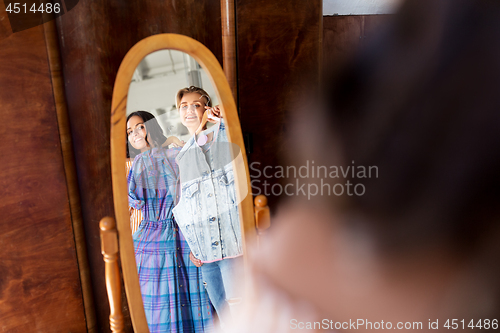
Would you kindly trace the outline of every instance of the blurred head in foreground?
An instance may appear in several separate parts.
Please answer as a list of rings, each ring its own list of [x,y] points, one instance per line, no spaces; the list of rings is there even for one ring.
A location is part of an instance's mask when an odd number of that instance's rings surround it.
[[[318,166],[352,167],[345,177],[321,179],[331,185],[362,184],[364,192],[338,195],[317,195],[310,199],[298,197],[292,205],[284,206],[273,221],[274,229],[265,251],[267,258],[259,258],[255,270],[269,288],[289,300],[289,304],[308,304],[320,320],[326,318],[334,323],[354,321],[391,322],[393,330],[399,322],[420,322],[424,331],[437,321],[441,331],[447,319],[464,320],[466,331],[470,322],[499,319],[500,207],[500,2],[489,0],[410,0],[403,4],[389,27],[351,62],[326,79],[321,92],[306,94],[308,102],[299,106],[291,128],[290,147],[294,147],[290,161],[298,166],[312,160]],[[307,326],[306,311],[290,311],[297,317],[289,317],[284,326],[293,329]],[[360,173],[360,167],[376,166],[377,174]],[[371,330],[375,328],[361,325],[358,329]],[[319,178],[308,181],[321,186]],[[353,330],[349,326],[341,331]]]

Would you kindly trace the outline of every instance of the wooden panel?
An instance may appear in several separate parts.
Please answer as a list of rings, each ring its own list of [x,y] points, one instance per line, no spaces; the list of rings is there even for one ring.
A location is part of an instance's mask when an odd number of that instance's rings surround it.
[[[2,139],[2,172],[0,176],[0,185],[2,189],[2,199],[0,205],[0,312],[1,316],[0,327],[1,332],[86,332],[86,327],[78,268],[75,250],[59,134],[44,36],[43,27],[40,26],[13,34],[0,41],[0,104],[3,120],[0,132]],[[6,20],[5,11],[0,11],[0,21]]]
[[[109,332],[109,310],[104,281],[104,264],[100,251],[98,221],[105,216],[114,216],[111,180],[110,151],[110,117],[112,90],[119,65],[129,48],[142,39],[153,34],[169,32],[187,35],[203,43],[222,61],[221,23],[219,1],[205,0],[178,0],[158,1],[148,0],[127,2],[97,1],[82,1],[70,12],[57,19],[58,30],[69,115],[82,205],[82,214],[88,248],[90,269],[96,308],[97,331],[102,332]],[[126,332],[131,330],[130,321],[126,318]],[[125,317],[129,312],[124,308]]]
[[[64,82],[61,71],[61,64],[58,40],[54,19],[43,24],[53,91],[59,131],[66,182],[70,207],[72,224],[79,269],[88,333],[95,333],[95,305],[93,300],[92,287],[88,262],[87,249],[83,225],[77,176],[71,135],[65,96]]]
[[[349,57],[359,48],[362,43],[364,16],[325,16],[323,19],[323,61],[326,67],[336,64],[344,60],[344,58]]]
[[[0,17],[0,41],[5,38],[12,34],[12,28],[10,27],[10,23],[6,14],[4,3],[2,3],[4,2],[0,3],[0,12],[2,13]]]
[[[333,66],[341,66],[343,62],[354,54],[354,52],[364,45],[377,34],[377,32],[393,15],[360,15],[358,16],[327,16],[323,17],[323,63],[325,68]]]
[[[313,83],[320,79],[318,69],[320,58],[322,0],[312,0],[308,1],[298,0],[285,1],[239,0],[236,4],[239,108],[243,132],[252,136],[253,150],[249,156],[249,163],[258,162],[253,166],[261,171],[266,166],[274,167],[281,164],[279,157],[283,152],[283,136],[286,117],[291,107],[290,103],[302,88],[301,77],[307,77],[309,83]],[[268,189],[279,180],[261,177],[252,179],[259,181],[260,190],[264,191],[263,185],[266,180],[269,184]],[[280,197],[272,195],[268,197],[272,213]],[[257,173],[250,171],[251,176]],[[259,193],[254,190],[254,195]]]

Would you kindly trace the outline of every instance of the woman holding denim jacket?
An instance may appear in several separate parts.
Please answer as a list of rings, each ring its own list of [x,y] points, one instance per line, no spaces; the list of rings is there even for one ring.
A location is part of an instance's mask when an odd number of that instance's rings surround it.
[[[228,322],[231,317],[225,308],[240,303],[241,297],[235,285],[237,275],[242,266],[242,244],[237,202],[234,184],[234,175],[231,162],[231,145],[228,141],[223,120],[220,117],[220,108],[211,106],[210,96],[202,89],[192,86],[178,91],[176,101],[182,124],[186,126],[192,136],[186,143],[176,159],[180,169],[181,189],[181,198],[173,212],[180,227],[191,249],[191,259],[201,270],[209,296],[218,314],[222,325]],[[197,135],[196,133],[200,126],[204,112],[209,112],[209,120],[215,124]]]

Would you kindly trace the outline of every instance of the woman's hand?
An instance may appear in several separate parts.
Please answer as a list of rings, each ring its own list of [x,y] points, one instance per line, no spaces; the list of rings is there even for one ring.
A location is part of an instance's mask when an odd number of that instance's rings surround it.
[[[166,141],[162,144],[162,147],[167,147],[171,144],[173,144],[174,147],[183,147],[185,143],[186,142],[182,141],[176,137],[174,136],[169,136]]]
[[[191,253],[193,252],[190,252],[189,257],[190,259],[196,267],[200,267],[204,264],[199,259],[195,258],[193,254]]]
[[[222,117],[221,110],[219,105],[217,105],[213,107],[205,106],[206,111],[209,112],[208,115],[208,121],[214,123],[219,122]]]

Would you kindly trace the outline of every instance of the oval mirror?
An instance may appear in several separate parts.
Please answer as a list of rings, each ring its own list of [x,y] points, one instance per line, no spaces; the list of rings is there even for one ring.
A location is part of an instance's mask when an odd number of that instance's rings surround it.
[[[188,37],[174,34],[159,34],[140,41],[126,55],[118,71],[113,93],[111,119],[111,157],[114,200],[123,276],[132,323],[136,332],[148,332],[149,328],[184,319],[187,312],[197,317],[194,321],[212,321],[211,303],[221,302],[206,283],[209,264],[216,262],[237,262],[242,265],[247,250],[245,244],[256,236],[254,214],[248,169],[242,134],[234,100],[222,68],[213,54],[202,44]],[[177,287],[185,287],[181,281],[186,281],[196,292],[197,310],[185,310],[184,306],[189,307],[189,299],[184,302],[186,290],[175,291]],[[175,298],[176,319],[156,319],[163,314],[155,310],[165,302],[171,307]],[[197,116],[196,109],[206,107],[211,115],[205,127],[201,124],[203,111]],[[203,282],[196,284],[196,273],[201,277],[205,268]],[[167,291],[156,292],[165,286],[158,279],[165,281]],[[154,119],[144,119],[144,112],[148,112]],[[150,253],[161,253],[162,258],[152,257]],[[155,139],[155,133],[163,133],[162,139]],[[175,280],[178,286],[174,288],[167,286]],[[151,276],[163,270],[163,276]],[[192,255],[193,261],[185,259]]]

